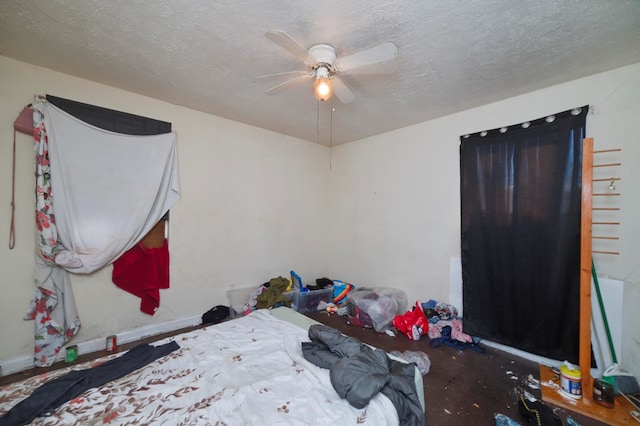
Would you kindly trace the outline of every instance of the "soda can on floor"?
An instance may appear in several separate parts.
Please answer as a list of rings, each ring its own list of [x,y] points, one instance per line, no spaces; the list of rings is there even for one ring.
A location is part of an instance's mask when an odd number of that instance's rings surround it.
[[[67,363],[72,363],[76,361],[78,357],[78,349],[77,345],[73,345],[66,348],[65,361]]]
[[[117,348],[117,339],[116,335],[111,335],[106,338],[106,351],[108,352],[112,352],[116,350]]]

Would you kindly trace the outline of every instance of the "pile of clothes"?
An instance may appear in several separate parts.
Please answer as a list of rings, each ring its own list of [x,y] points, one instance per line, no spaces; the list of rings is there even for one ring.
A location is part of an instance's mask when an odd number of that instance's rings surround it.
[[[302,343],[302,350],[304,358],[319,367],[329,369],[331,383],[338,394],[356,408],[363,408],[379,393],[384,394],[394,405],[398,413],[400,424],[410,426],[424,426],[426,422],[424,412],[419,400],[414,380],[414,364],[401,362],[390,359],[384,351],[373,349],[354,338],[343,335],[340,331],[324,325],[312,325],[309,329],[309,337],[311,341]]]
[[[450,346],[459,350],[463,350],[468,347],[477,352],[482,353],[486,351],[478,345],[478,341],[463,331],[463,324],[462,319],[458,315],[458,311],[455,306],[442,302],[438,302],[434,300],[429,300],[421,305],[429,322],[428,335],[431,340],[430,347],[438,347],[442,345]]]

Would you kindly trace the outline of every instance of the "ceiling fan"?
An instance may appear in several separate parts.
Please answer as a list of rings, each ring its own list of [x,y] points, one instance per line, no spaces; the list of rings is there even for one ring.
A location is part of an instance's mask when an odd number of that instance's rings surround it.
[[[280,77],[291,76],[293,77],[267,90],[266,93],[270,95],[276,94],[303,81],[314,79],[313,88],[313,93],[316,99],[323,101],[330,99],[333,94],[343,103],[348,103],[354,100],[354,94],[339,77],[340,75],[389,74],[397,70],[395,59],[398,49],[394,43],[388,42],[344,56],[339,56],[335,47],[326,43],[317,43],[306,49],[287,33],[281,30],[274,30],[266,32],[266,37],[277,44],[307,65],[305,70],[286,72],[268,75],[262,77]]]

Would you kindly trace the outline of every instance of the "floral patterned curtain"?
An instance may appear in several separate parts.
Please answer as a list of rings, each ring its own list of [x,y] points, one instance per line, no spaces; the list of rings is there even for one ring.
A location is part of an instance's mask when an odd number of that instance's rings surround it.
[[[54,259],[60,248],[58,238],[53,207],[53,196],[50,178],[48,141],[43,114],[34,109],[33,115],[34,125],[34,145],[36,164],[36,223],[40,248],[36,254],[35,295],[28,308],[24,320],[35,320],[35,337],[34,362],[36,366],[48,366],[54,362],[63,345],[79,332],[80,324],[68,272],[55,264]]]

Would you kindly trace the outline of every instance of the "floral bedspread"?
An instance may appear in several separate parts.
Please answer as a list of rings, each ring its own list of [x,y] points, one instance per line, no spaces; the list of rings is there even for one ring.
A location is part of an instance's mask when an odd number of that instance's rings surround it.
[[[99,424],[130,425],[274,425],[278,424],[301,425],[398,425],[397,413],[392,403],[380,393],[364,409],[356,409],[337,395],[330,382],[329,372],[306,361],[302,355],[301,342],[308,341],[307,330],[271,316],[267,310],[258,310],[247,316],[163,340],[157,344],[175,340],[180,344],[180,349],[122,378],[88,391],[59,407],[52,415],[35,419],[33,425],[94,425]],[[73,369],[88,368],[118,355],[112,355],[103,359],[34,377],[0,388],[0,416],[42,384]]]

